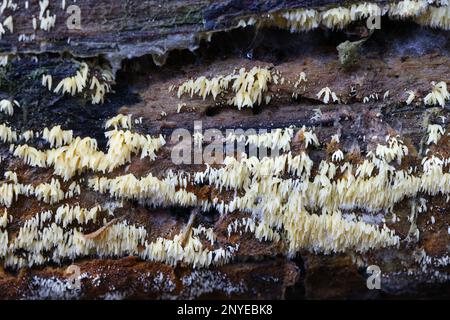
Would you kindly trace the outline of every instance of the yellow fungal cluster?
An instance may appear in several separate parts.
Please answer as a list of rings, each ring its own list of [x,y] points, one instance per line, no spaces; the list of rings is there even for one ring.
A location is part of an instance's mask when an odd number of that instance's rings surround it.
[[[150,174],[140,179],[130,174],[110,179],[103,177],[96,177],[89,180],[89,186],[94,190],[101,193],[108,193],[114,198],[142,200],[154,207],[164,205],[164,206],[177,205],[185,207],[192,206],[197,203],[197,199],[196,195],[183,189],[177,190],[178,182],[177,177],[167,177],[163,180],[158,179]]]
[[[75,76],[65,78],[59,82],[54,91],[56,93],[60,93],[64,94],[67,93],[73,96],[78,93],[82,93],[87,88],[92,91],[91,98],[93,104],[103,103],[106,94],[112,90],[110,84],[114,79],[113,74],[106,68],[101,70],[100,80],[93,74],[89,81],[89,67],[84,61],[80,66],[80,70],[78,70]],[[45,75],[43,77],[42,84],[50,89],[51,89],[51,76]]]
[[[432,87],[432,91],[424,98],[424,103],[427,105],[440,105],[443,109],[447,100],[450,100],[450,94],[447,89],[447,84],[443,81],[437,83],[433,82],[431,83]]]
[[[151,176],[140,179],[130,175],[113,179],[97,178],[90,181],[91,187],[100,192],[107,192],[112,196],[117,198],[138,199],[156,205],[173,205],[182,203],[168,197],[158,197],[163,189],[170,187],[173,193],[177,185],[183,191],[189,181],[199,185],[206,183],[216,188],[243,192],[242,196],[237,196],[227,203],[216,198],[209,204],[195,199],[194,194],[187,205],[213,207],[223,215],[237,210],[251,213],[254,218],[254,222],[245,221],[245,225],[259,240],[286,241],[289,249],[288,253],[293,254],[303,247],[314,251],[328,253],[348,250],[365,251],[371,248],[398,245],[400,239],[384,226],[382,228],[359,221],[345,219],[340,210],[352,210],[357,209],[375,212],[382,210],[392,211],[397,202],[420,193],[431,195],[441,194],[446,195],[450,192],[450,173],[443,171],[447,163],[435,157],[425,158],[421,175],[410,169],[406,171],[395,168],[391,163],[395,161],[400,164],[404,157],[408,155],[408,149],[398,137],[386,137],[386,145],[378,145],[361,164],[355,165],[347,162],[340,165],[324,160],[320,163],[316,175],[312,176],[313,162],[305,152],[297,156],[289,154],[259,160],[255,158],[237,160],[233,158],[225,158],[224,167],[216,169],[209,167],[205,171],[195,173],[193,178],[181,178],[173,180],[160,180]],[[340,162],[344,160],[343,152],[339,150],[331,160]],[[282,178],[287,172],[300,179]],[[157,186],[150,192],[148,186]],[[310,210],[322,214],[309,214]],[[316,141],[311,136],[308,140]],[[302,129],[304,137],[306,131]]]
[[[70,144],[73,140],[73,131],[71,130],[62,130],[60,125],[59,125],[50,129],[46,128],[43,130],[42,137],[45,140],[50,143],[50,147],[60,147],[64,145]]]
[[[65,78],[61,80],[53,92],[57,93],[61,92],[63,94],[68,93],[72,95],[72,96],[83,91],[87,84],[89,68],[87,64],[83,62],[80,67],[75,76],[71,77]]]
[[[272,80],[271,72],[267,68],[253,67],[250,71],[246,72],[242,67],[239,71],[239,74],[234,77],[232,88],[235,95],[229,103],[236,106],[240,109],[244,107],[253,107],[254,104],[260,105],[262,103],[263,95],[268,89],[268,85]]]
[[[183,234],[176,235],[172,240],[161,238],[150,244],[146,243],[145,249],[141,255],[142,258],[152,261],[159,261],[174,265],[180,262],[191,265],[195,268],[200,267],[207,267],[211,265],[220,265],[228,263],[232,258],[233,254],[238,250],[239,246],[230,246],[213,250],[206,249],[200,240],[201,239],[191,233],[186,239]]]
[[[118,115],[108,120],[105,125],[105,129],[111,129],[109,128],[118,129],[131,129],[132,125],[132,119],[131,115],[127,115],[119,114]]]
[[[81,208],[79,205],[75,206],[64,205],[59,207],[58,207],[54,216],[55,223],[61,225],[65,228],[69,225],[75,221],[80,224],[86,224],[90,222],[90,221],[95,222],[97,221],[97,217],[100,211],[102,211],[101,206],[96,206],[90,209]]]
[[[49,142],[56,145],[70,142],[69,144],[53,149],[42,151],[27,145],[20,145],[14,148],[14,156],[19,157],[29,165],[39,167],[54,167],[54,173],[64,178],[65,182],[76,174],[88,170],[92,170],[95,172],[109,172],[131,160],[131,155],[141,152],[141,158],[148,157],[153,160],[156,156],[155,152],[166,142],[162,136],[154,138],[148,135],[144,136],[130,131],[114,130],[110,131],[105,134],[108,139],[108,151],[106,154],[97,150],[97,142],[95,139],[78,137],[72,139],[71,131],[63,131],[58,127],[45,131],[44,135]],[[11,139],[8,131],[5,131],[3,140],[7,139]],[[0,136],[2,132],[2,128],[0,125]]]
[[[253,107],[253,105],[260,105],[263,101],[263,95],[268,90],[268,86],[272,81],[272,73],[266,68],[254,67],[248,71],[243,68],[227,76],[219,76],[209,79],[203,76],[193,80],[189,80],[181,84],[178,89],[178,95],[179,99],[183,94],[188,94],[192,97],[196,95],[205,99],[208,95],[212,95],[214,101],[218,95],[229,91],[231,86],[231,90],[235,96],[229,100],[227,104],[236,106],[239,110],[245,107]]]
[[[107,93],[111,91],[111,88],[110,83],[114,81],[114,77],[111,71],[107,69],[102,69],[101,74],[100,81],[97,77],[93,76],[91,81],[91,85],[89,89],[93,91],[93,94],[91,95],[92,101],[92,103],[95,104],[104,103],[104,98],[106,94]]]
[[[120,223],[105,225],[101,232],[93,236],[82,234],[83,226],[66,231],[64,226],[76,222],[82,226],[91,221],[95,221],[100,208],[97,206],[89,210],[77,207],[63,206],[58,208],[55,215],[52,211],[41,212],[25,222],[15,237],[8,242],[8,236],[6,232],[1,235],[6,241],[6,245],[2,243],[3,247],[0,253],[0,258],[4,259],[5,266],[14,268],[31,267],[35,265],[41,265],[48,262],[60,262],[64,259],[72,259],[89,255],[93,253],[101,257],[130,255],[138,253],[138,247],[143,245],[146,235],[146,230],[142,227],[130,226],[126,220]],[[22,250],[25,254],[16,254]]]
[[[321,13],[320,17],[321,19],[321,23],[327,27],[327,28],[334,29],[334,28],[341,29],[348,25],[352,20],[351,19],[351,12],[349,9],[342,7],[338,7],[340,8],[336,8],[330,9]]]
[[[0,124],[0,141],[5,142],[9,142],[9,143],[17,141],[18,136],[17,132],[16,132],[9,127],[4,124]]]
[[[3,229],[7,227],[9,221],[8,217],[8,213],[6,209],[5,209],[3,214],[4,215],[0,216],[0,228],[4,228]]]
[[[51,179],[51,183],[44,183],[37,186],[34,191],[36,196],[39,201],[44,201],[42,202],[53,204],[57,203],[63,199],[65,198],[64,192],[62,191],[61,186],[59,181],[55,179]]]
[[[319,25],[319,14],[316,10],[310,9],[303,9],[301,10],[294,10],[282,13],[281,16],[282,19],[279,19],[279,24],[284,25],[287,30],[288,28],[291,32],[308,31],[317,28]]]
[[[207,249],[200,240],[199,235],[204,234],[213,246],[215,237],[211,229],[200,226],[191,230],[187,234],[183,232],[170,239],[159,238],[150,243],[146,241],[147,232],[145,228],[129,225],[127,221],[117,223],[113,220],[109,222],[104,221],[104,225],[97,231],[91,234],[83,234],[83,226],[92,222],[97,224],[98,214],[103,210],[99,205],[89,209],[85,209],[78,206],[63,205],[57,208],[56,212],[50,211],[41,212],[25,222],[14,238],[8,240],[8,232],[0,230],[0,258],[4,259],[5,266],[15,268],[30,267],[48,262],[60,262],[64,259],[73,259],[93,254],[103,257],[131,255],[137,255],[146,260],[157,261],[175,265],[180,262],[199,267],[206,267],[212,264],[217,265],[225,264],[231,260],[233,255],[239,249],[238,245],[212,250]],[[7,225],[6,211],[1,220],[0,228]],[[73,229],[66,229],[75,223],[81,226]],[[16,254],[22,250],[25,254]]]
[[[33,187],[30,185],[26,185],[15,183],[1,183],[0,186],[0,204],[6,207],[10,207],[14,201],[17,201],[19,195],[29,196],[33,194],[34,192]]]
[[[377,145],[375,153],[377,157],[389,163],[395,160],[400,164],[403,158],[408,155],[408,149],[406,145],[404,145],[403,141],[398,139],[395,137],[387,136],[386,139],[387,145]],[[372,155],[372,152],[369,152],[368,156]]]
[[[221,167],[206,166],[205,170],[191,173],[170,171],[161,179],[151,174],[138,178],[132,174],[120,175],[112,178],[100,176],[88,179],[88,186],[95,191],[119,200],[128,199],[154,207],[165,206],[197,207],[203,210],[216,209],[222,216],[235,212],[245,213],[245,217],[234,221],[227,227],[228,235],[239,231],[250,232],[260,241],[281,242],[286,254],[290,256],[303,249],[326,254],[351,250],[361,253],[374,248],[399,245],[399,237],[384,225],[370,224],[353,215],[343,214],[357,209],[370,213],[387,212],[395,213],[395,205],[418,194],[450,196],[449,159],[442,159],[431,154],[422,160],[421,166],[402,169],[400,165],[409,154],[408,148],[399,137],[388,136],[357,162],[345,162],[346,156],[340,148],[334,149],[328,158],[316,163],[309,157],[310,149],[318,147],[320,143],[313,131],[304,127],[298,130],[292,128],[278,129],[266,134],[243,136],[229,136],[228,140],[269,147],[279,145],[284,154],[260,159],[243,154],[242,158],[227,157]],[[190,226],[170,239],[159,238],[152,242],[148,242],[146,228],[115,220],[99,222],[98,218],[102,208],[85,209],[78,206],[62,205],[55,212],[45,211],[26,221],[20,228],[19,233],[9,236],[6,230],[7,214],[0,219],[0,238],[7,242],[1,244],[0,255],[6,266],[17,268],[36,265],[95,254],[101,257],[135,255],[143,259],[171,264],[183,263],[198,267],[205,267],[229,262],[239,249],[239,245],[216,247],[216,236],[212,228]],[[43,166],[54,165],[56,174],[69,178],[88,169],[98,172],[106,172],[117,166],[130,161],[130,154],[141,152],[143,156],[156,157],[154,153],[164,142],[161,138],[153,138],[115,129],[107,132],[109,151],[105,154],[97,150],[96,140],[88,138],[75,138],[67,145],[46,151],[40,151],[24,145],[14,149],[25,161],[40,163],[35,153],[44,155]],[[64,193],[57,179],[35,186],[19,184],[16,173],[7,172],[0,188],[0,203],[8,208],[19,195],[34,196],[40,201],[52,204],[80,194],[80,185],[74,181]],[[191,190],[206,185],[235,196],[229,198],[200,198]],[[431,125],[428,130],[428,143],[439,143],[439,138],[446,132],[439,125]],[[83,233],[83,225],[100,223],[99,230],[89,234]],[[109,124],[117,128],[122,125],[122,119],[128,125],[131,119],[125,116],[116,118]],[[302,149],[293,155],[290,144],[294,137]],[[60,136],[61,128],[47,131],[46,136]],[[339,145],[339,136],[332,136],[332,143]],[[3,140],[10,140],[11,132],[6,134]]]
[[[275,149],[279,149],[283,151],[290,151],[290,143],[293,136],[294,131],[291,127],[286,129],[276,129],[266,133],[261,134],[241,135],[230,134],[226,140],[230,142],[235,142],[242,143],[245,145],[253,145],[259,148],[264,147],[262,148]]]
[[[71,183],[66,192],[62,190],[60,182],[56,179],[52,178],[51,183],[42,183],[35,186],[28,184],[22,184],[18,182],[17,175],[13,172],[5,172],[5,182],[0,183],[0,203],[6,207],[10,208],[14,201],[17,201],[19,196],[29,197],[34,196],[39,201],[50,204],[55,204],[65,199],[72,198],[80,194],[81,192],[80,185],[75,182]]]
[[[214,100],[221,93],[228,89],[229,83],[231,79],[231,75],[225,77],[223,76],[218,76],[211,79],[202,76],[194,80],[189,80],[183,83],[179,86],[177,94],[180,99],[183,94],[189,94],[191,98],[196,95],[205,99],[208,95],[212,95]]]

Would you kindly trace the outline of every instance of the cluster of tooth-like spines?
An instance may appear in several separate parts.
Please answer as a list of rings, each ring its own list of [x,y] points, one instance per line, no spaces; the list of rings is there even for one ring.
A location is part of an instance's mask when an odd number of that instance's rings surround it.
[[[424,101],[425,105],[439,105],[443,108],[444,108],[447,101],[450,101],[450,94],[447,89],[447,85],[445,81],[441,81],[437,83],[433,82],[431,83],[432,87],[432,91],[428,94],[425,96]],[[449,18],[449,25],[450,23],[450,17]],[[449,14],[450,16],[450,11],[449,10]]]
[[[446,30],[450,30],[450,16],[448,3],[443,1],[434,3],[424,0],[405,0],[381,5],[377,3],[364,2],[345,7],[345,6],[330,8],[308,9],[296,9],[277,12],[259,17],[254,15],[246,20],[240,20],[236,27],[243,27],[254,25],[258,22],[262,25],[267,26],[275,26],[295,32],[306,32],[317,28],[321,25],[331,29],[343,29],[353,22],[365,19],[387,15],[392,19],[412,19],[421,24]]]
[[[289,151],[290,149],[291,140],[293,136],[294,130],[291,128],[284,129],[274,129],[269,132],[261,134],[241,135],[230,134],[226,139],[227,142],[235,143],[233,142],[241,143],[246,146],[252,145],[258,148],[258,149],[263,148],[269,149],[271,150],[278,149],[282,151]]]
[[[131,129],[132,125],[132,119],[131,115],[127,115],[119,114],[118,115],[106,121],[105,128],[106,129],[112,129],[110,128],[117,129]]]
[[[60,147],[64,145],[70,144],[73,140],[73,131],[71,130],[63,130],[60,125],[59,125],[50,129],[46,128],[43,130],[42,137],[45,140],[50,143],[50,148],[56,147]]]
[[[130,174],[111,179],[104,177],[97,177],[93,178],[88,181],[89,186],[96,191],[102,193],[108,193],[115,198],[143,200],[155,207],[163,205],[166,206],[176,205],[183,206],[193,206],[197,204],[197,199],[196,195],[181,188],[177,190],[178,183],[178,179],[169,177],[163,180],[158,179],[150,174],[140,179],[131,174]]]
[[[173,239],[158,238],[155,242],[145,244],[145,248],[141,255],[141,257],[148,260],[164,262],[173,265],[175,265],[180,262],[193,266],[193,268],[203,267],[207,267],[211,265],[220,265],[228,263],[232,258],[235,253],[239,249],[239,245],[225,247],[212,250],[205,248],[199,238],[191,233],[185,240],[182,234],[175,235]]]
[[[181,84],[178,88],[178,96],[180,99],[183,94],[188,94],[192,97],[196,95],[205,99],[208,95],[212,95],[214,101],[219,94],[222,94],[232,90],[234,96],[228,102],[229,105],[233,105],[240,109],[247,107],[252,107],[255,105],[260,105],[263,101],[264,94],[268,89],[268,85],[272,80],[272,73],[266,68],[254,67],[248,71],[243,67],[237,72],[224,76],[218,76],[211,79],[202,76],[194,80],[189,80]]]
[[[385,142],[376,146],[360,164],[344,162],[345,156],[341,149],[334,149],[330,161],[322,160],[313,174],[313,162],[308,155],[308,147],[321,145],[315,133],[303,127],[295,135],[296,141],[303,143],[301,151],[295,156],[291,152],[270,158],[260,159],[243,155],[240,160],[230,157],[226,158],[222,168],[207,167],[205,171],[192,174],[170,172],[161,180],[149,174],[140,179],[131,174],[114,178],[99,177],[89,180],[89,186],[98,192],[107,193],[118,199],[136,199],[154,206],[198,206],[205,210],[216,209],[223,215],[237,211],[251,214],[251,218],[237,222],[228,228],[229,235],[241,228],[251,232],[261,241],[282,241],[286,243],[287,254],[292,255],[300,249],[306,249],[316,252],[330,253],[351,250],[363,252],[373,248],[398,245],[400,239],[389,229],[342,217],[340,210],[360,209],[369,212],[392,211],[395,204],[408,197],[413,197],[419,193],[433,195],[450,193],[450,174],[444,171],[450,161],[432,155],[423,159],[422,168],[396,169],[394,162],[400,164],[408,154],[408,149],[398,137],[387,136]],[[181,234],[173,239],[159,239],[152,243],[145,242],[145,229],[121,224],[106,225],[98,238],[85,237],[79,229],[65,230],[73,221],[82,225],[95,220],[98,209],[90,210],[61,206],[54,219],[52,213],[46,212],[24,224],[25,230],[20,235],[28,239],[26,230],[38,225],[37,235],[46,241],[37,247],[55,246],[55,241],[76,241],[75,248],[57,246],[51,258],[47,258],[38,250],[33,249],[27,258],[6,254],[6,265],[23,266],[58,261],[64,257],[83,256],[87,251],[95,252],[100,256],[119,256],[125,254],[134,254],[146,259],[174,264],[181,262],[201,267],[228,262],[236,251],[236,246],[211,250],[204,248],[199,238],[204,235],[213,246],[216,238],[212,229],[199,225],[188,236]],[[231,201],[226,202],[217,198],[210,200],[198,199],[195,194],[187,191],[188,186],[208,184],[220,189],[233,190],[235,194]],[[249,141],[261,147],[266,144],[273,145],[273,140],[287,144],[286,150],[290,150],[290,144],[294,134],[292,129],[249,137]],[[55,180],[48,184],[41,184],[39,193],[44,201],[56,201],[69,193],[80,194],[79,185],[73,181],[66,193],[58,192],[60,182]],[[111,139],[115,136],[120,141],[133,145],[134,134],[113,130],[108,135],[111,147],[115,145]],[[435,132],[442,136],[444,131],[440,126],[431,125],[428,132],[435,144],[439,143],[439,139],[435,139]],[[12,172],[7,172],[4,185],[18,185],[17,175]],[[88,149],[97,149],[96,141],[87,139]],[[26,240],[14,239],[12,243],[27,244]],[[339,144],[339,136],[332,136],[332,141]],[[137,228],[138,236],[127,236]],[[106,237],[110,240],[110,246],[103,242]],[[230,137],[234,142],[242,137]],[[50,237],[50,233],[55,233],[56,240]],[[1,237],[5,237],[5,231],[1,230]],[[36,189],[30,189],[28,193],[34,193]]]
[[[90,222],[95,222],[101,208],[97,206],[91,209],[85,209],[78,206],[73,207],[65,205],[58,208],[55,213],[48,211],[39,213],[24,223],[16,236],[8,241],[1,243],[0,252],[0,257],[4,259],[5,266],[16,268],[29,267],[36,265],[41,265],[47,262],[59,263],[64,259],[72,259],[85,256],[94,253],[101,257],[132,255],[140,254],[139,248],[144,245],[147,233],[144,227],[130,225],[125,221],[108,226],[98,237],[92,238],[83,234],[82,227],[65,230],[68,225],[74,223],[82,226]],[[15,253],[20,250],[25,250],[27,254],[20,256]],[[0,235],[2,239],[8,236],[0,230]]]
[[[76,73],[76,75],[62,79],[55,88],[54,92],[63,94],[67,93],[73,96],[79,93],[83,93],[87,88],[92,92],[91,99],[92,104],[104,103],[105,94],[111,91],[111,87],[110,83],[114,81],[114,77],[111,71],[107,68],[101,70],[100,78],[94,75],[89,78],[90,69],[87,63],[83,62],[80,64],[80,68]],[[42,85],[46,87],[50,90],[52,89],[52,79],[51,75],[43,75],[42,81]]]
[[[63,177],[65,181],[77,174],[89,169],[95,172],[109,172],[118,167],[130,161],[132,154],[141,153],[141,158],[148,157],[153,160],[156,158],[156,151],[160,149],[165,143],[165,139],[161,136],[154,138],[148,135],[144,136],[139,134],[121,130],[114,130],[110,131],[105,134],[108,139],[108,151],[106,154],[97,150],[97,143],[96,139],[75,137],[73,140],[71,131],[62,131],[59,126],[50,130],[44,130],[44,138],[54,145],[70,143],[60,147],[43,151],[27,145],[20,145],[14,148],[14,156],[21,158],[29,165],[39,167],[53,167],[55,174]],[[4,126],[0,128],[0,134],[5,141],[12,141],[17,140],[17,135],[8,128]]]
[[[445,129],[440,125],[438,124],[430,124],[427,129],[428,138],[426,144],[429,145],[433,143],[433,144],[437,144],[441,138],[445,133]]]

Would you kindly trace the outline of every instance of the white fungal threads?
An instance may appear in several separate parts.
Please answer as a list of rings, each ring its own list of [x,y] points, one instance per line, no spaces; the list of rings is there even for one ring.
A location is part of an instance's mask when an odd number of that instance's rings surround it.
[[[332,159],[333,162],[339,162],[343,160],[344,159],[344,155],[342,151],[340,150],[336,150],[333,154],[331,159]]]
[[[101,71],[100,80],[96,78],[98,77],[93,76],[91,80],[90,90],[94,91],[93,92],[91,96],[92,100],[92,103],[95,104],[104,103],[104,98],[106,94],[107,93],[111,91],[111,88],[110,83],[114,82],[114,77],[112,73],[109,69],[102,69]]]
[[[248,73],[243,68],[239,70],[239,74],[235,76],[232,86],[233,91],[237,94],[233,97],[229,103],[233,105],[238,107],[239,110],[244,107],[253,107],[254,104],[260,105],[263,97],[263,93],[268,90],[268,85],[272,80],[271,72],[267,69],[257,67],[253,67]]]
[[[339,102],[339,98],[337,96],[329,87],[324,87],[326,88],[321,89],[317,95],[316,95],[318,99],[320,99],[326,104],[328,104],[330,101],[330,96],[332,100],[332,102]],[[323,95],[323,100],[322,98]]]
[[[7,8],[13,11],[16,11],[17,7],[18,7],[16,3],[13,2],[13,0],[3,0],[1,5],[0,8],[0,14],[3,14]]]
[[[307,82],[306,74],[303,72],[301,72],[298,79],[294,85],[295,88],[299,88],[297,87],[303,82]]]
[[[15,100],[11,101],[5,99],[0,101],[0,112],[4,113],[7,115],[12,116],[14,112],[14,110],[13,106],[15,105],[18,107],[20,107],[19,103]]]
[[[426,105],[440,105],[443,109],[447,100],[450,100],[450,94],[447,89],[447,84],[442,81],[437,83],[433,82],[430,84],[433,86],[432,90],[424,99],[425,106]]]
[[[235,96],[228,101],[228,104],[236,106],[239,110],[245,107],[253,107],[254,104],[259,105],[263,102],[263,95],[268,89],[268,85],[272,80],[271,72],[267,68],[253,67],[249,72],[241,68],[238,73],[234,73],[227,76],[218,76],[210,80],[203,76],[196,79],[187,81],[181,84],[178,89],[178,96],[180,99],[183,94],[189,94],[191,98],[196,95],[205,99],[208,95],[212,95],[214,101],[219,94],[223,94],[230,90],[229,86],[231,85],[231,89]],[[179,104],[178,113],[181,108]]]
[[[205,172],[195,173],[194,184],[208,183],[218,188],[247,190],[242,197],[236,197],[228,203],[214,199],[212,204],[222,215],[236,210],[252,212],[258,220],[258,226],[254,228],[256,237],[261,240],[270,240],[277,241],[283,239],[274,229],[284,228],[288,237],[284,239],[289,243],[289,255],[301,248],[307,248],[313,251],[329,253],[349,250],[364,251],[372,248],[398,244],[399,238],[385,227],[380,228],[361,222],[343,220],[338,208],[350,210],[356,207],[370,211],[391,210],[394,205],[406,197],[422,192],[433,195],[439,192],[445,194],[449,192],[449,174],[444,174],[442,161],[432,158],[424,161],[424,175],[418,177],[399,171],[389,166],[387,161],[399,161],[408,153],[406,148],[396,137],[387,137],[388,146],[379,147],[377,154],[369,156],[372,160],[366,160],[356,168],[355,176],[351,165],[346,163],[339,167],[325,161],[320,164],[318,175],[310,182],[312,161],[308,170],[306,165],[308,156],[304,155],[301,162],[297,162],[289,155],[284,155],[271,160],[244,159],[239,162],[232,158],[225,159],[225,168],[217,169],[208,168]],[[173,204],[175,200],[157,195],[168,193],[161,190],[170,186],[172,191],[179,182],[177,177],[168,184],[150,176],[139,180],[129,175],[112,179],[98,178],[91,181],[90,185],[97,191],[109,192],[114,197],[145,200],[149,198],[151,204]],[[294,163],[298,163],[302,169],[296,172],[303,179],[299,180],[280,180],[278,177],[285,173],[286,168],[294,169]],[[338,242],[322,242],[319,230],[331,225],[337,229],[327,229],[326,234],[335,234],[334,239]],[[301,203],[307,203],[311,210],[322,210],[322,215],[311,215],[302,207]],[[334,174],[338,169],[345,174],[341,179],[332,181]],[[203,205],[192,198],[191,206]],[[151,193],[147,191],[150,185],[156,186]],[[183,178],[183,187],[191,179]],[[308,237],[300,236],[306,232],[312,232]],[[442,176],[441,180],[432,180],[438,176]],[[302,229],[302,225],[309,226],[306,230]],[[373,177],[376,168],[378,173]]]
[[[1,228],[5,229],[7,226],[9,220],[8,217],[8,213],[6,209],[5,208],[3,215],[0,215],[0,228]]]

